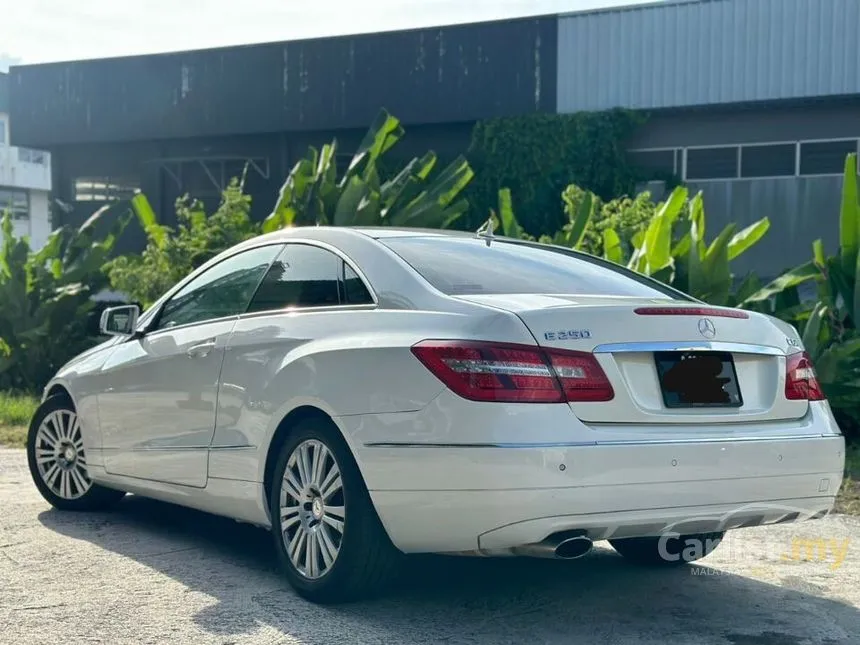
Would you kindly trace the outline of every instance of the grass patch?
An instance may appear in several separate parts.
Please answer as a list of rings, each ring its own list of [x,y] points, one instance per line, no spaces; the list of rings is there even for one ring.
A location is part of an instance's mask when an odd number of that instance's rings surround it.
[[[29,425],[31,419],[39,405],[39,398],[29,395],[8,393],[0,392],[0,426],[24,426]]]
[[[19,447],[24,447],[26,439],[27,427],[40,402],[37,397],[27,395],[0,392],[0,445]]]

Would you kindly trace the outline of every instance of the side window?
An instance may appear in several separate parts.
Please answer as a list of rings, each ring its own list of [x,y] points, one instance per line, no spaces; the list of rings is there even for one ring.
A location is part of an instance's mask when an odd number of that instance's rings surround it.
[[[165,305],[159,317],[158,328],[161,329],[244,313],[259,283],[272,261],[282,249],[282,245],[271,245],[250,250],[231,257],[214,266],[193,280],[173,296]]]
[[[342,291],[344,304],[373,304],[373,300],[363,281],[348,264],[342,261]]]
[[[341,260],[338,256],[324,249],[306,244],[288,244],[284,250],[268,271],[250,305],[248,312],[255,312],[282,309],[292,307],[313,307],[334,306],[340,304],[339,291],[340,267]]]

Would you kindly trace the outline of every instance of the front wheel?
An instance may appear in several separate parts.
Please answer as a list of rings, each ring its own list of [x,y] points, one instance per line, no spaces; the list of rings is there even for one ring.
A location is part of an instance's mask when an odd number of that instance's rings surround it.
[[[313,602],[330,603],[354,600],[377,592],[394,576],[401,555],[392,544],[379,519],[352,454],[332,423],[321,419],[309,419],[298,424],[282,447],[275,471],[269,501],[276,552],[289,581],[300,595]]]
[[[609,540],[614,549],[625,558],[637,563],[647,565],[675,566],[696,561],[705,557],[714,551],[724,537],[724,531],[703,534],[679,535],[667,534],[663,536],[630,538]]]
[[[63,510],[86,511],[102,510],[121,499],[126,493],[96,485],[90,478],[88,473],[81,425],[74,406],[65,397],[51,397],[41,404],[33,418],[28,432],[27,447],[28,465],[33,480],[42,497],[56,508]]]

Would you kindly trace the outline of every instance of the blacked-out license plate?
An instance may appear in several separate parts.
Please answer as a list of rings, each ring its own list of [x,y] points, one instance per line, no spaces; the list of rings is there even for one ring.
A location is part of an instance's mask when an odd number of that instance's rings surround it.
[[[743,403],[733,359],[730,353],[716,352],[655,352],[655,360],[664,404],[669,408],[728,407],[741,407]]]

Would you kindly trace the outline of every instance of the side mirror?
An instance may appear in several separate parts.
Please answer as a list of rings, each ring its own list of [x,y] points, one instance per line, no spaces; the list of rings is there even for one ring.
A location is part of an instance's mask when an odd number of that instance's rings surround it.
[[[127,305],[108,308],[103,311],[100,322],[100,332],[105,335],[130,337],[135,334],[140,310],[137,305]]]

